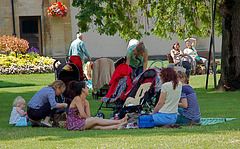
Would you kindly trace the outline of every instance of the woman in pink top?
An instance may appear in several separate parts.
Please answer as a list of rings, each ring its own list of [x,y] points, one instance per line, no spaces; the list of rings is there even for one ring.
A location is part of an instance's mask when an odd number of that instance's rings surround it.
[[[89,90],[87,84],[83,81],[79,81],[81,82],[72,82],[70,85],[71,89],[75,90],[76,96],[71,103],[69,108],[68,117],[66,122],[66,126],[67,130],[77,130],[96,129],[108,130],[113,129],[123,129],[127,124],[127,116],[120,120],[114,120],[102,119],[98,117],[95,117],[91,118],[90,111],[89,103],[86,99],[86,98],[89,94]]]

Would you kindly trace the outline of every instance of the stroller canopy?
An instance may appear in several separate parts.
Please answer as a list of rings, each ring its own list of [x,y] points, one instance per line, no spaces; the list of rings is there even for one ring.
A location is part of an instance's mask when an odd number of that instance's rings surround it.
[[[79,74],[79,70],[77,66],[75,64],[71,63],[63,63],[61,64],[55,69],[57,77],[57,79],[61,80],[65,82],[66,81],[74,80],[78,80],[80,79],[79,76],[80,78]]]
[[[106,96],[101,99],[102,102],[115,102],[118,98],[125,99],[125,96],[122,96],[122,95],[130,90],[131,90],[132,86],[132,78],[131,80],[132,73],[132,69],[125,63],[121,64],[120,64],[115,70],[113,74],[109,83],[110,87]]]
[[[129,93],[126,94],[128,94],[126,98],[127,98],[126,101],[129,101],[124,104],[130,103],[129,102],[130,99],[132,103],[137,103],[137,105],[141,103],[138,102],[142,100],[147,100],[147,98],[151,98],[153,96],[157,96],[154,94],[159,93],[161,86],[161,80],[159,75],[160,71],[160,69],[155,67],[154,68],[150,68],[144,72],[134,79],[133,83],[133,87]],[[137,99],[139,101],[133,101],[133,99]],[[138,96],[140,97],[137,97]]]

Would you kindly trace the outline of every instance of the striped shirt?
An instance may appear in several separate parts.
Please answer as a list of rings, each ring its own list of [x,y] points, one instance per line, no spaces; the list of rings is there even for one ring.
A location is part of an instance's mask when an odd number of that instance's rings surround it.
[[[49,103],[50,103],[51,107],[51,110],[55,108],[57,104],[56,100],[55,99],[55,92],[53,88],[51,87],[45,87],[43,88],[36,93],[29,102],[28,101],[27,107],[31,107],[33,109],[40,109],[44,104]]]
[[[187,85],[183,85],[185,86],[182,86],[182,91],[181,98],[187,98],[188,107],[187,108],[183,108],[183,116],[192,120],[199,120],[201,118],[201,114],[199,105],[198,103],[196,94],[194,90],[191,86]]]

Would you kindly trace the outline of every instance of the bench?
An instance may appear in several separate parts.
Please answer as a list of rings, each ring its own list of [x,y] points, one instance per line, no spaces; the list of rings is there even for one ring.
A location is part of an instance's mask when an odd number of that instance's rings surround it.
[[[198,55],[201,57],[203,57],[207,59],[208,59],[209,55],[209,51],[207,50],[203,50],[205,51],[198,51]],[[213,67],[213,60],[212,62],[213,58],[213,54],[211,54],[210,61],[210,66]],[[220,65],[220,61],[215,61],[215,64],[217,70],[217,66]]]

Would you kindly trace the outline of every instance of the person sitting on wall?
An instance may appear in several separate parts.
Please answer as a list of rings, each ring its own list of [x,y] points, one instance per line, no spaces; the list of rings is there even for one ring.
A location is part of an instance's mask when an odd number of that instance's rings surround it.
[[[193,70],[192,74],[195,75],[196,73],[196,67],[197,63],[201,63],[199,64],[203,63],[204,65],[206,70],[207,70],[208,60],[206,58],[200,57],[199,57],[196,48],[195,50],[196,43],[196,39],[194,38],[190,38],[185,40],[186,44],[186,47],[183,52],[185,54],[187,54],[191,56],[193,60],[192,65],[192,70]]]
[[[176,55],[180,57],[182,60],[183,53],[181,49],[180,51],[180,44],[177,42],[176,41],[173,45],[172,50],[170,52],[171,56],[173,60],[174,64],[178,64],[180,61],[174,57],[176,56]]]

